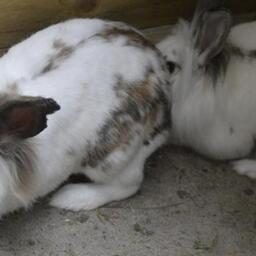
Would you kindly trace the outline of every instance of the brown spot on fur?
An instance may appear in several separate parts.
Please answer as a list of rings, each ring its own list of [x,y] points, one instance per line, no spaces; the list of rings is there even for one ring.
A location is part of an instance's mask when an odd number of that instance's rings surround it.
[[[155,50],[156,50],[155,46],[148,40],[142,35],[134,30],[128,27],[123,26],[125,27],[113,27],[105,29],[104,31],[97,35],[100,36],[106,40],[111,40],[114,38],[118,37],[123,36],[127,38],[126,45],[131,46],[142,48],[151,48]]]
[[[89,152],[82,162],[82,166],[88,165],[92,167],[96,167],[101,162],[111,153],[118,149],[124,149],[128,146],[135,136],[145,134],[145,141],[152,139],[154,130],[157,128],[159,134],[169,123],[169,106],[163,92],[153,80],[151,76],[151,72],[148,72],[144,81],[139,81],[131,83],[127,83],[120,75],[117,78],[115,89],[117,95],[120,99],[121,104],[119,108],[111,113],[111,116],[102,128],[98,132],[99,139],[96,143],[96,146],[88,145],[87,152]],[[158,122],[157,119],[159,111],[163,111],[164,118]]]
[[[178,54],[176,50],[174,48],[172,51],[173,56],[175,56],[175,58]]]
[[[53,60],[51,58],[48,62],[48,64],[41,70],[40,75],[42,75],[51,71],[52,70],[56,69],[57,67],[53,64],[55,64]]]
[[[47,64],[39,73],[39,75],[42,75],[55,69],[66,59],[71,56],[75,49],[74,47],[66,45],[65,43],[58,39],[53,42],[53,46],[52,46],[56,51],[53,55],[49,57]]]
[[[128,88],[127,92],[129,96],[130,97],[134,98],[136,102],[142,103],[142,104],[147,102],[150,101],[151,98],[153,93],[152,91],[153,89],[151,86],[150,81],[146,80],[141,83],[138,83],[138,85],[133,87]]]
[[[116,117],[115,117],[117,120],[110,119],[103,127],[99,132],[99,141],[97,142],[98,146],[91,147],[93,146],[87,144],[88,152],[87,156],[83,159],[81,165],[84,167],[88,165],[92,167],[96,167],[99,163],[99,162],[103,160],[112,152],[113,152],[122,145],[128,143],[131,138],[129,131],[127,131],[127,125],[130,123],[127,121],[118,120],[117,115]]]
[[[55,41],[54,39],[53,45],[52,45],[54,49],[59,50],[63,49],[64,48],[68,46],[62,41],[63,40],[57,39]]]
[[[230,127],[229,131],[231,135],[234,134],[234,128],[232,127]]]
[[[71,149],[69,149],[65,152],[70,156],[75,156],[76,152],[75,154],[75,150],[70,148]]]

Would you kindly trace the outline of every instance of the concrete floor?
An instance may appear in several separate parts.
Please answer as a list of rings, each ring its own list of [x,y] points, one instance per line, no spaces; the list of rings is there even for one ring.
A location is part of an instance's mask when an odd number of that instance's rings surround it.
[[[165,147],[153,155],[146,164],[146,178],[140,193],[130,199],[112,204],[95,211],[74,213],[51,208],[47,205],[46,201],[39,203],[28,212],[22,211],[4,218],[0,223],[0,256],[7,256],[88,256],[205,256],[209,255],[224,256],[255,256],[256,249],[256,182],[237,175],[225,164],[209,162],[192,153],[180,148]]]

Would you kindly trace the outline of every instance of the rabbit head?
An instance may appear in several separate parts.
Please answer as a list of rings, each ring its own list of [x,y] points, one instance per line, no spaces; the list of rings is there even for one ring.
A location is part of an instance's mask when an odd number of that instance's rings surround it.
[[[174,103],[185,100],[193,87],[207,83],[207,86],[216,84],[221,76],[224,65],[227,61],[225,58],[224,49],[232,24],[232,18],[230,13],[222,7],[222,1],[218,0],[203,0],[199,1],[192,20],[190,23],[183,20],[179,21],[177,25],[173,29],[171,34],[165,39],[158,44],[158,47],[166,57],[169,70],[173,74],[172,78],[173,90],[172,95]]]
[[[60,109],[59,105],[54,100],[38,97],[30,97],[14,95],[2,94],[0,97],[0,199],[3,203],[8,199],[8,195],[12,195],[25,203],[24,195],[29,186],[30,177],[33,172],[34,160],[34,150],[32,142],[28,139],[37,135],[47,127],[47,115],[51,114]]]

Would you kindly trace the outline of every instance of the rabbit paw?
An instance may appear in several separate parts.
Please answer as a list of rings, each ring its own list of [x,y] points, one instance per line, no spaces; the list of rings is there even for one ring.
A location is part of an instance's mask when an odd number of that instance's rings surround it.
[[[240,174],[248,176],[249,178],[256,179],[256,160],[244,159],[245,160],[240,160],[232,162],[232,165],[235,171]]]
[[[65,186],[58,191],[53,197],[50,202],[50,205],[54,207],[70,210],[76,211],[83,210],[91,210],[101,206],[101,200],[100,196],[104,196],[103,194],[99,195],[97,188],[95,186],[87,185],[75,184],[71,184]]]

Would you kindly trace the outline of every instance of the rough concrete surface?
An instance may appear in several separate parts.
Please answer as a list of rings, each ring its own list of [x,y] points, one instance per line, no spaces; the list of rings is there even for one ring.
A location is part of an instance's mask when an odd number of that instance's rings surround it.
[[[94,211],[76,213],[50,208],[46,199],[36,205],[28,212],[20,211],[3,219],[0,223],[0,256],[7,256],[103,256],[206,256],[210,255],[223,256],[254,256],[256,252],[256,182],[238,175],[226,164],[210,162],[199,157],[192,153],[179,148],[166,147],[155,153],[148,161],[145,170],[145,180],[141,191],[135,196],[127,200],[109,205]]]

